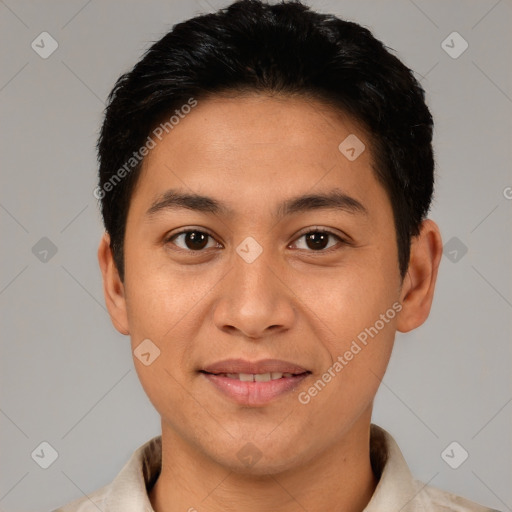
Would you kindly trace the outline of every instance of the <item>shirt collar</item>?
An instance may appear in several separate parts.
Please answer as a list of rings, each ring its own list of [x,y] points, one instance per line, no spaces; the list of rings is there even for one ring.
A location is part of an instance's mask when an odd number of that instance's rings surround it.
[[[375,424],[371,424],[370,431],[370,457],[373,470],[379,480],[374,493],[364,512],[417,512],[421,512],[425,510],[420,492],[424,486],[415,480],[395,440],[387,431]]]
[[[364,512],[421,512],[425,510],[418,495],[422,489],[414,479],[402,454],[397,444],[391,435],[381,427],[371,423],[370,430],[370,457],[373,470],[378,480],[378,484],[373,495]],[[153,512],[148,495],[148,491],[155,482],[159,475],[161,466],[161,436],[157,436],[147,442],[136,450],[109,487],[106,497],[106,510],[113,512]]]

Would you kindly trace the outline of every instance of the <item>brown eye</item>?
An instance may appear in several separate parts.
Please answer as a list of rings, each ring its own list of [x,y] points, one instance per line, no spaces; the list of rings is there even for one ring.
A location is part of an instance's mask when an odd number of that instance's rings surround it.
[[[328,243],[330,235],[325,233],[319,232],[312,232],[314,233],[309,233],[305,235],[306,245],[307,243],[308,247],[314,250],[321,250],[325,249]]]
[[[210,234],[197,230],[188,230],[176,234],[172,236],[168,239],[168,242],[171,242],[176,245],[180,248],[185,250],[194,251],[200,251],[207,247],[209,239],[213,239]],[[181,240],[182,245],[175,242]]]
[[[310,231],[301,235],[297,240],[304,239],[304,243],[302,247],[297,247],[297,248],[301,249],[305,249],[310,251],[317,252],[323,251],[329,249],[337,244],[332,242],[329,246],[329,240],[333,238],[340,242],[345,242],[342,238],[335,234],[328,231],[318,230],[313,230],[315,231]],[[298,242],[295,242],[296,247],[298,244]]]

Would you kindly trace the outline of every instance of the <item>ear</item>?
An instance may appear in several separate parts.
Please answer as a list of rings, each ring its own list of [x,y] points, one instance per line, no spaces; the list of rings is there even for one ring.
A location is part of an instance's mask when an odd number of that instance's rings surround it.
[[[110,246],[110,236],[106,232],[102,238],[98,250],[98,259],[103,279],[103,290],[107,308],[112,322],[115,328],[122,334],[127,335],[129,334],[127,313],[124,287],[115,264]]]
[[[436,223],[431,220],[427,219],[422,222],[419,235],[412,240],[410,257],[408,270],[403,282],[400,297],[402,308],[397,318],[397,330],[401,332],[408,332],[422,325],[429,315],[434,294],[435,285],[443,250],[440,232]]]

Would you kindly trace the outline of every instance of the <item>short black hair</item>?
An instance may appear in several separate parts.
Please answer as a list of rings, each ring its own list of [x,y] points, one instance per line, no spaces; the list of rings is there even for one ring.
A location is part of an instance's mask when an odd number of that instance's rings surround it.
[[[376,175],[388,194],[393,210],[398,249],[398,263],[402,280],[408,269],[411,239],[419,234],[419,229],[429,210],[434,186],[434,159],[432,145],[433,120],[425,101],[424,90],[408,68],[366,28],[332,15],[315,12],[297,0],[271,4],[258,0],[239,0],[216,12],[197,16],[173,26],[171,31],[150,47],[133,69],[119,78],[109,96],[98,143],[99,183],[94,195],[100,199],[104,225],[111,238],[111,249],[120,277],[124,280],[123,245],[130,199],[140,173],[143,151],[162,126],[168,131],[199,100],[228,92],[278,94],[317,99],[347,114],[360,124],[368,135]]]

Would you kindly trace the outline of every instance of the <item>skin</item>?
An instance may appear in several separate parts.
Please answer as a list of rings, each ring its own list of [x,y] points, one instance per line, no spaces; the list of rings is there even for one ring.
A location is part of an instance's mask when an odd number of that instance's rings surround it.
[[[431,219],[423,222],[419,236],[413,239],[408,274],[401,280],[391,203],[372,170],[371,142],[361,128],[348,117],[312,99],[254,95],[203,99],[147,156],[129,208],[125,241],[125,280],[121,283],[110,251],[108,233],[103,236],[98,252],[108,310],[116,330],[131,337],[132,350],[148,337],[162,352],[149,367],[133,357],[142,386],[162,418],[163,470],[149,497],[156,512],[196,510],[295,511],[302,508],[311,512],[325,510],[362,511],[378,484],[369,459],[369,433],[373,401],[390,358],[396,331],[407,332],[421,325],[429,315],[442,248],[439,229]],[[197,371],[212,362],[237,357],[252,360],[275,358],[296,363],[312,372],[297,388],[261,406],[239,405],[223,395]],[[398,301],[403,309],[306,405],[298,401],[299,392],[307,391],[350,346],[352,341]],[[272,216],[280,202],[307,193],[326,192],[339,189],[365,206],[367,213],[333,209],[314,209],[278,219]],[[163,210],[150,217],[145,212],[168,189],[211,196],[234,211],[229,215],[205,213],[186,209]],[[349,161],[337,147],[350,134],[355,134],[367,147],[355,161]],[[169,237],[193,227],[212,236],[200,253],[182,236],[169,242]],[[235,248],[250,235],[264,250],[251,264],[240,257]],[[333,232],[322,251],[307,243],[305,235],[317,228]],[[236,455],[249,441],[257,448],[260,459],[250,467]]]

